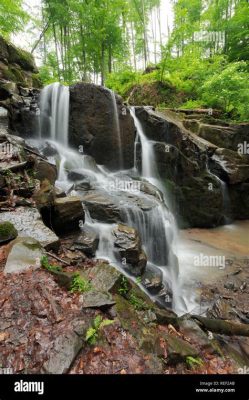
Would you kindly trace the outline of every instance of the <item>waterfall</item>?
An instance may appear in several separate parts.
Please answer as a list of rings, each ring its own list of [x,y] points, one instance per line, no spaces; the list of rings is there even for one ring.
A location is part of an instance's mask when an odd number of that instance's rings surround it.
[[[136,116],[134,107],[130,107],[130,111],[134,121],[135,126],[137,130],[137,134],[139,139],[140,139],[142,154],[142,176],[145,178],[154,178],[157,174],[156,169],[156,165],[153,148],[153,142],[151,143],[146,137],[143,131],[143,128],[141,123]],[[137,166],[137,155],[135,151],[135,169]]]
[[[209,174],[213,176],[219,184],[221,189],[222,199],[223,207],[223,211],[224,223],[227,224],[231,223],[231,218],[229,218],[230,210],[231,206],[230,202],[230,198],[228,188],[227,183],[225,182],[215,174],[212,172],[211,171],[207,163],[206,167]]]
[[[46,137],[58,142],[66,146],[68,143],[68,132],[69,110],[69,87],[60,85],[59,83],[54,83],[47,86],[43,89],[41,93],[40,104],[40,138]]]
[[[113,112],[113,127],[114,131],[116,134],[118,148],[119,162],[119,169],[122,169],[124,165],[123,160],[122,142],[121,137],[121,131],[120,126],[118,109],[116,100],[115,93],[111,90],[108,89],[111,95],[112,106]]]
[[[131,106],[130,110],[137,132],[136,142],[140,141],[141,145],[141,167],[142,177],[155,186],[163,193],[163,201],[151,212],[142,216],[136,209],[126,209],[127,221],[131,226],[135,226],[138,230],[142,238],[146,250],[149,256],[149,260],[161,269],[167,283],[170,283],[173,295],[172,304],[175,311],[180,314],[187,311],[188,307],[188,301],[185,301],[182,289],[179,280],[179,268],[177,259],[178,243],[178,232],[174,216],[167,207],[166,203],[168,196],[165,187],[159,178],[156,162],[154,148],[154,142],[147,139],[141,123],[137,117],[135,112],[135,108]],[[137,153],[135,150],[135,171],[137,168],[138,161],[137,158]]]
[[[178,265],[174,247],[176,242],[176,225],[172,214],[167,207],[165,203],[157,198],[139,191],[135,194],[131,188],[114,190],[109,189],[111,181],[115,185],[122,180],[126,179],[128,171],[122,172],[123,163],[122,148],[118,110],[115,95],[110,90],[113,108],[113,119],[116,142],[118,146],[119,162],[120,168],[118,172],[112,173],[102,166],[97,165],[92,158],[67,147],[68,136],[69,90],[57,83],[50,85],[43,89],[40,102],[41,108],[40,116],[41,138],[48,137],[50,143],[56,150],[55,161],[60,164],[57,185],[68,193],[72,189],[80,197],[82,192],[67,176],[70,171],[77,172],[82,176],[82,180],[87,179],[90,183],[91,190],[96,190],[108,195],[119,208],[122,222],[137,229],[140,235],[142,244],[148,259],[148,265],[152,265],[162,271],[165,287],[170,287],[173,293],[172,306],[177,313],[184,313],[186,309],[178,282]],[[140,141],[142,149],[142,178],[155,186],[162,191],[164,199],[167,194],[158,177],[154,151],[154,143],[146,138],[141,124],[137,118],[134,109],[130,109],[137,129],[137,137],[136,141]],[[114,240],[112,232],[115,225],[100,221],[94,221],[89,212],[85,206],[86,216],[85,226],[97,232],[99,236],[99,246],[95,257],[105,258],[118,268],[123,269],[115,257]],[[133,177],[128,175],[128,179],[132,181]],[[139,175],[137,169],[135,174]]]

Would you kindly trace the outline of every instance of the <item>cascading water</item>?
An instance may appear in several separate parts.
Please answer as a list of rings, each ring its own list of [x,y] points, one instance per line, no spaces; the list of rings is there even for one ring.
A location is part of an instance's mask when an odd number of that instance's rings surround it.
[[[87,156],[65,146],[68,142],[69,91],[58,84],[52,84],[44,89],[41,96],[41,110],[40,114],[41,138],[48,137],[50,144],[56,149],[57,164],[59,159],[59,174],[57,184],[68,193],[72,188],[72,183],[68,177],[68,171],[75,171],[90,180],[91,188],[100,190],[112,197],[120,209],[122,221],[135,228],[139,231],[143,246],[148,258],[148,264],[160,269],[163,274],[165,288],[170,286],[173,294],[172,305],[175,311],[179,313],[185,312],[186,308],[177,283],[178,277],[178,264],[173,249],[175,245],[176,229],[173,216],[163,202],[153,196],[153,207],[142,207],[135,202],[130,202],[133,197],[139,200],[146,200],[150,196],[140,192],[134,195],[132,188],[124,191],[123,189],[111,191],[110,182],[122,181],[127,178],[127,171],[115,173],[111,173],[104,168],[97,165],[91,157]],[[93,220],[86,208],[86,218],[85,227],[98,232],[100,241],[96,256],[107,259],[119,268],[123,268],[117,261],[114,249],[112,232],[114,225]],[[163,187],[158,178],[153,147],[153,142],[148,141],[138,120],[132,108],[131,113],[134,119],[142,149],[142,177],[162,191]],[[120,165],[122,165],[122,147],[117,106],[114,93],[111,91],[113,107],[115,127],[119,149]],[[81,191],[76,187],[76,192],[80,197]],[[44,129],[49,123],[49,129]],[[163,192],[164,198],[167,193]],[[129,176],[129,181],[133,179]]]
[[[66,146],[68,143],[68,133],[69,111],[69,87],[60,85],[59,83],[54,83],[49,85],[42,90],[40,101],[40,138],[47,137],[62,144]]]
[[[134,209],[125,211],[128,213],[127,222],[136,227],[140,233],[144,243],[146,243],[146,250],[150,256],[150,260],[156,265],[161,268],[167,282],[170,282],[173,295],[172,303],[174,310],[180,314],[187,311],[188,305],[179,283],[179,269],[176,255],[177,253],[177,238],[178,236],[176,223],[173,215],[166,206],[167,194],[164,186],[160,181],[155,158],[154,146],[154,142],[147,139],[144,133],[142,125],[136,115],[134,107],[130,107],[130,111],[134,121],[137,132],[136,142],[140,141],[141,147],[141,165],[142,177],[155,186],[163,193],[163,199],[153,211],[152,213],[147,214],[147,218],[143,217],[131,218],[134,213]],[[135,153],[135,170],[137,170],[138,162],[136,150]],[[167,253],[167,246],[170,246]],[[194,304],[191,301],[191,306]]]
[[[227,224],[231,223],[231,218],[229,218],[230,210],[230,206],[231,206],[230,202],[230,198],[227,184],[210,170],[208,163],[206,167],[210,175],[212,175],[216,180],[219,184],[221,189],[222,198],[223,206],[223,211],[224,223]]]
[[[117,140],[118,149],[119,159],[119,169],[122,169],[124,164],[123,163],[123,156],[122,147],[121,132],[119,118],[117,103],[116,101],[115,94],[113,91],[108,89],[111,95],[112,106],[113,112],[113,118],[114,130],[116,134]]]

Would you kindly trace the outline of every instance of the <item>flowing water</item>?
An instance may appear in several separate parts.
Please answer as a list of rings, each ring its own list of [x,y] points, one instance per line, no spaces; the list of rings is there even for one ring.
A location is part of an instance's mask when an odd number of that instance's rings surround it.
[[[123,161],[122,142],[121,136],[121,132],[119,118],[118,109],[115,94],[113,91],[109,90],[109,91],[111,95],[112,105],[113,111],[113,115],[114,131],[116,134],[118,150],[119,160],[119,169],[122,169],[124,164]]]
[[[40,138],[47,137],[62,144],[66,146],[68,143],[68,133],[69,111],[69,87],[60,85],[59,83],[54,83],[47,86],[42,90],[40,101]]]
[[[227,183],[225,182],[212,172],[211,172],[211,171],[207,163],[206,168],[210,175],[212,175],[216,180],[219,184],[221,189],[222,198],[223,206],[223,213],[224,223],[227,224],[231,223],[231,218],[229,217],[230,211],[231,206],[229,193]]]
[[[142,126],[136,116],[134,107],[130,110],[137,130],[137,137],[136,141],[141,143],[141,164],[142,174],[140,182],[149,182],[161,192],[161,201],[140,191],[135,193],[132,188],[124,190],[115,188],[116,183],[127,180],[127,171],[120,170],[111,174],[105,167],[97,165],[92,157],[80,153],[67,146],[68,138],[69,90],[57,84],[51,84],[43,90],[41,96],[41,110],[40,114],[41,138],[48,138],[49,144],[56,149],[57,154],[56,158],[59,165],[59,173],[57,185],[68,193],[76,193],[80,196],[82,191],[75,189],[68,177],[68,171],[78,172],[88,179],[92,188],[108,194],[119,207],[122,221],[128,225],[137,229],[140,235],[142,243],[148,259],[148,264],[159,269],[163,275],[164,286],[171,289],[172,295],[170,302],[174,310],[179,314],[185,313],[192,304],[188,304],[187,296],[179,285],[179,275],[177,255],[177,230],[173,214],[169,210],[163,199],[167,199],[167,194],[158,177],[154,151],[154,143],[146,138]],[[88,210],[86,208],[86,221],[84,226],[98,232],[100,241],[96,257],[107,259],[119,268],[123,268],[117,260],[114,250],[114,239],[112,232],[115,225],[92,219]],[[122,165],[122,145],[120,132],[119,119],[115,95],[111,91],[113,113],[120,165]],[[140,175],[136,166],[138,162],[136,157],[135,166],[128,179],[132,181],[132,174]],[[140,201],[149,202],[153,206],[141,206]],[[110,181],[114,189],[110,189]]]

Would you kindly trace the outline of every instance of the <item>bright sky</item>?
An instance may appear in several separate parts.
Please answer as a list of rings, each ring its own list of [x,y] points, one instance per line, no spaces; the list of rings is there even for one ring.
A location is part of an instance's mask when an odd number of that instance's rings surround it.
[[[31,50],[35,42],[39,37],[40,33],[39,29],[35,28],[33,23],[29,23],[23,32],[17,35],[12,35],[12,41],[18,46],[29,51]],[[167,35],[167,24],[172,30],[173,17],[172,4],[172,0],[161,0],[161,28],[163,36],[163,42],[165,42]],[[41,0],[25,0],[24,5],[26,9],[34,18],[39,16],[41,9]],[[38,51],[34,53],[38,67],[40,63]],[[152,33],[151,28],[149,32],[149,37],[152,37]],[[157,35],[159,38],[158,31],[158,24],[157,27]],[[152,50],[151,47],[150,45],[150,50]]]

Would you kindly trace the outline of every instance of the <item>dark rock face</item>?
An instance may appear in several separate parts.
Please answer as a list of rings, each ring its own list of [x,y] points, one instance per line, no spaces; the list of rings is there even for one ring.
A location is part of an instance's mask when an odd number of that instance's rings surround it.
[[[99,238],[97,234],[93,231],[88,228],[84,228],[84,229],[80,235],[74,240],[74,248],[77,250],[83,251],[87,256],[94,257],[99,243]]]
[[[113,230],[113,234],[115,238],[114,245],[116,248],[120,258],[125,261],[124,267],[128,269],[130,273],[136,276],[140,275],[144,272],[147,262],[147,258],[144,252],[141,247],[141,241],[138,233],[136,229],[120,224]]]
[[[215,151],[215,152],[211,158],[210,162],[211,170],[224,181],[225,181],[231,184],[235,184],[247,181],[249,180],[249,156],[237,154],[239,153],[228,149],[220,148]]]
[[[219,126],[199,123],[198,132],[199,136],[213,143],[217,146],[223,148],[223,147],[234,151],[238,151],[238,146],[245,141],[249,141],[249,123],[242,123],[237,125]]]
[[[248,218],[249,178],[248,174],[249,168],[249,155],[241,155],[238,151],[238,141],[247,138],[245,124],[231,127],[211,126],[210,130],[217,135],[217,129],[222,133],[217,140],[212,140],[212,144],[206,140],[207,136],[200,135],[199,121],[195,120],[194,132],[186,129],[187,125],[190,129],[194,128],[183,121],[172,112],[160,113],[154,111],[149,107],[136,107],[136,114],[142,123],[146,136],[155,142],[154,149],[158,172],[165,184],[172,209],[181,227],[212,227],[224,223],[227,218],[236,218],[243,219]],[[224,209],[225,196],[223,187],[226,187],[230,199],[229,211]]]
[[[38,88],[43,87],[37,75],[38,71],[35,64],[33,56],[29,53],[16,47],[4,39],[0,35],[0,105],[9,110],[9,128],[23,137],[32,137],[36,133],[38,128],[37,109],[37,97],[39,92]]]
[[[56,231],[61,233],[70,231],[71,230],[78,230],[80,225],[80,221],[84,222],[85,216],[81,201],[77,196],[72,196],[68,197],[58,198],[54,201],[52,215],[51,219],[53,227]]]
[[[119,146],[114,117],[114,110],[111,93],[108,89],[92,84],[82,83],[78,83],[70,87],[70,117],[69,128],[70,142],[74,147],[83,146],[85,153],[93,156],[98,164],[101,164],[113,170],[119,168]],[[124,168],[132,168],[134,161],[134,150],[135,130],[133,120],[130,115],[128,108],[123,105],[121,98],[116,96],[117,107],[119,116],[121,142],[123,151],[122,152]]]

